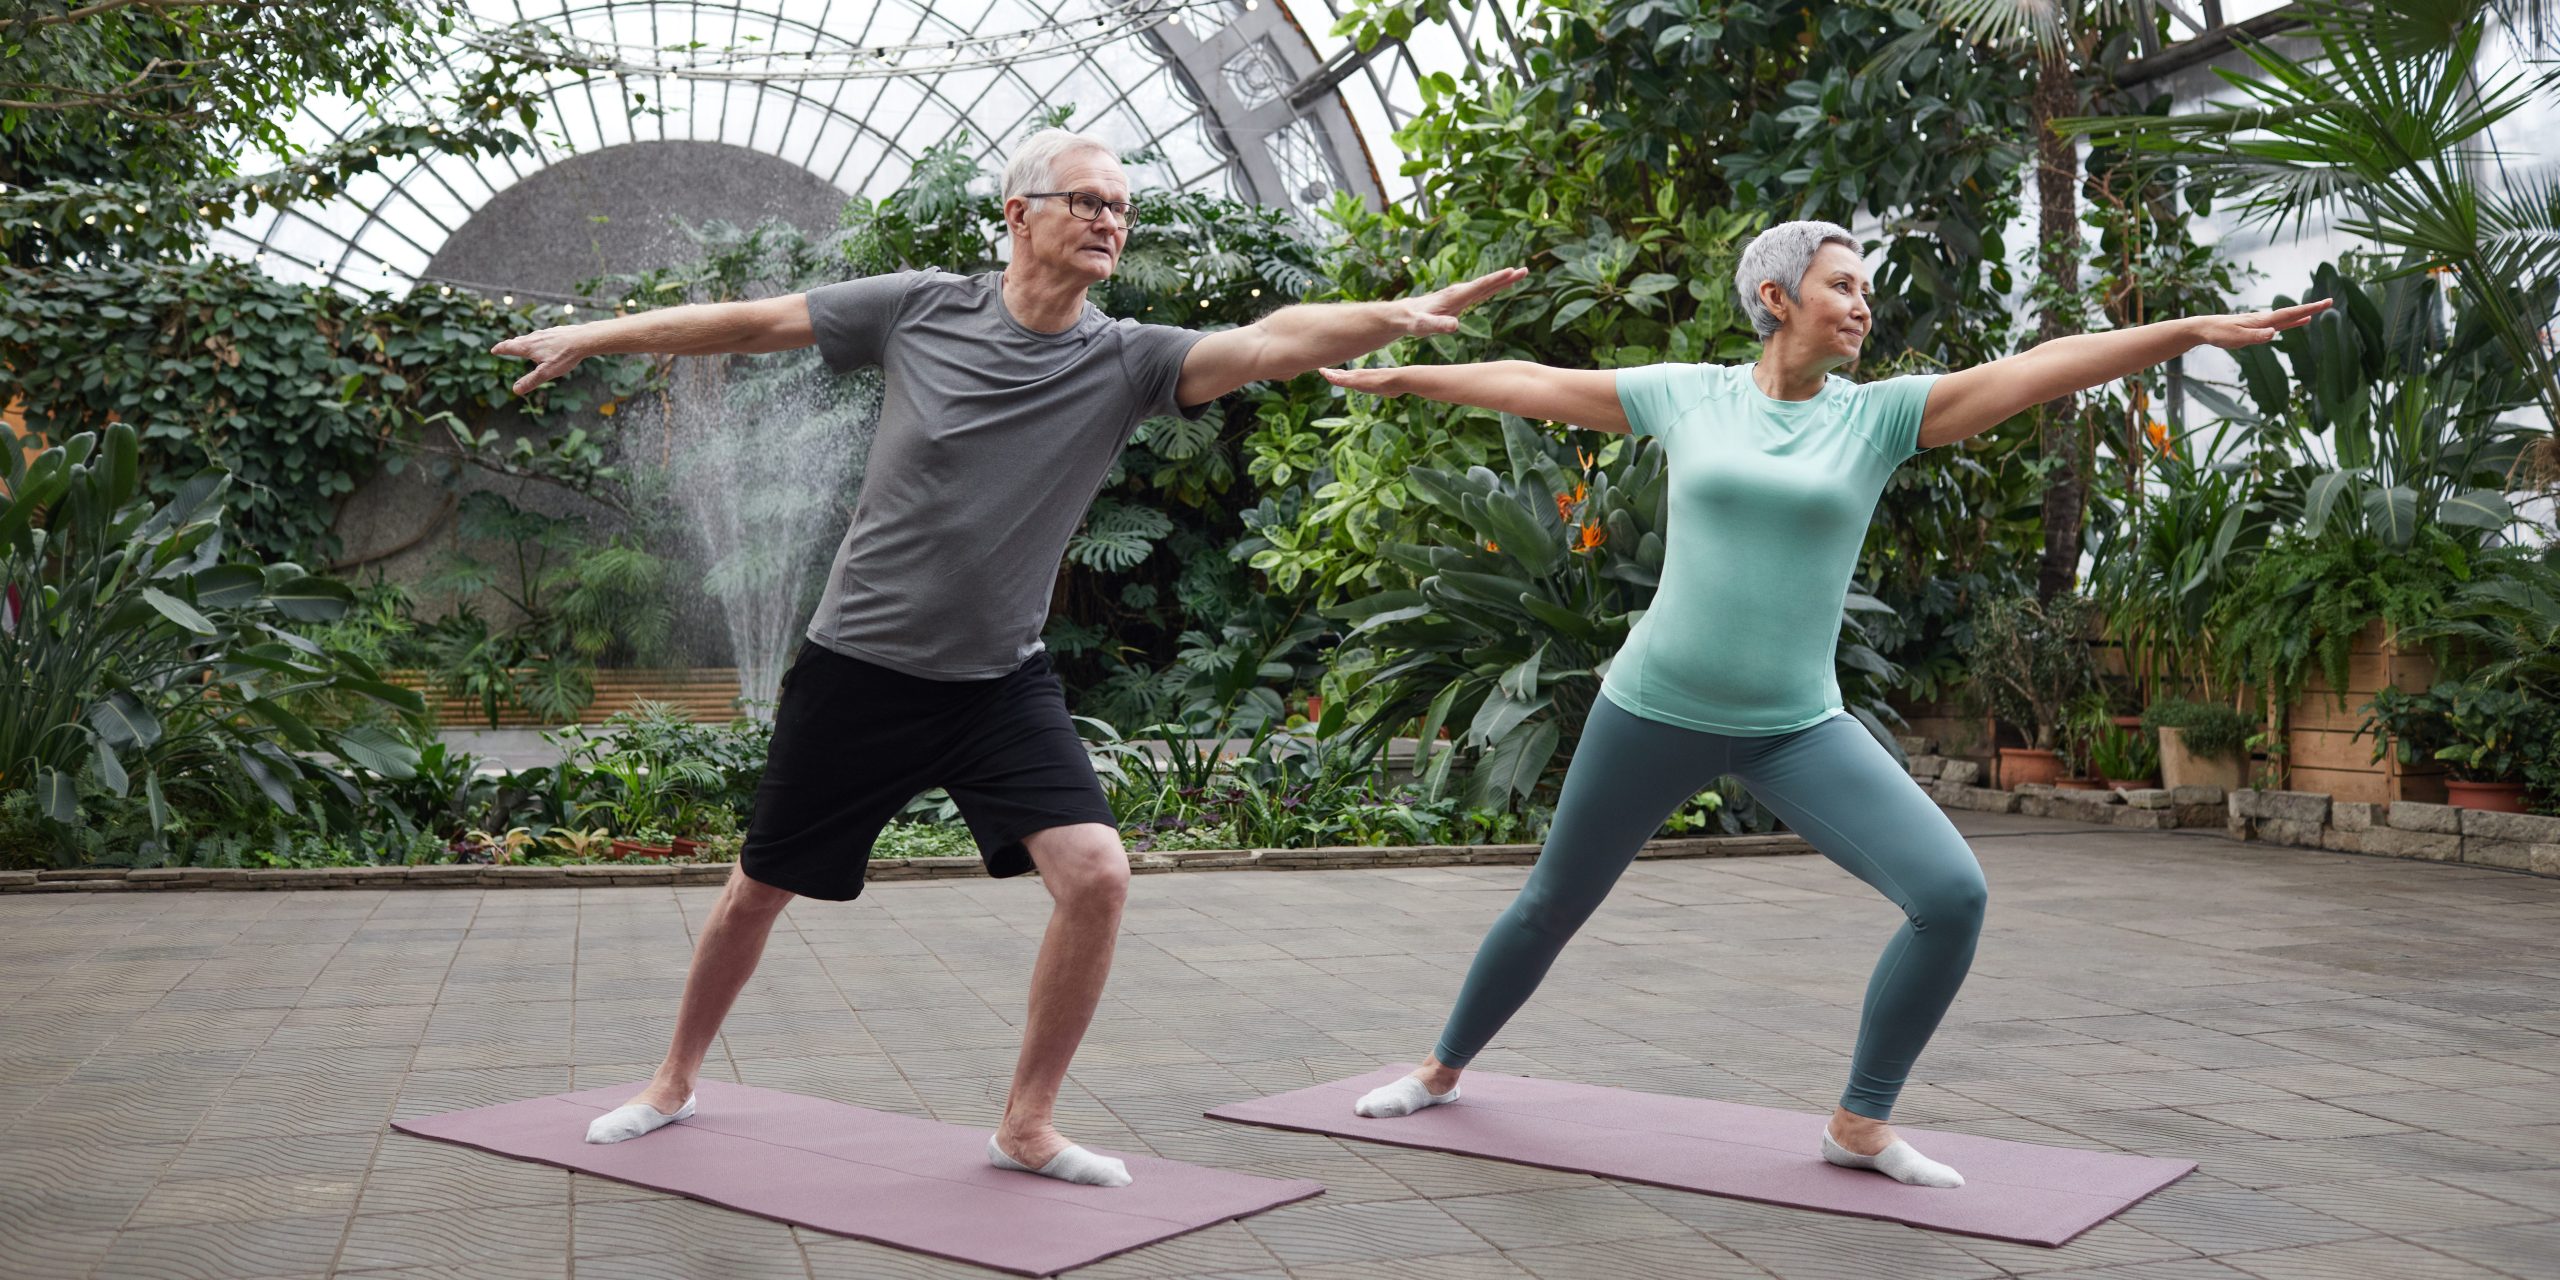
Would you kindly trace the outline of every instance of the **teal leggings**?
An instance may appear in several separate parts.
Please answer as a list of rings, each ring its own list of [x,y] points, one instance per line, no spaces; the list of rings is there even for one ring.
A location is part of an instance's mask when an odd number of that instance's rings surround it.
[[[1732,775],[1813,847],[1900,906],[1907,920],[1888,943],[1868,985],[1848,1083],[1840,1105],[1852,1113],[1885,1121],[1917,1058],[1960,988],[1973,958],[1987,902],[1986,883],[1971,850],[1943,813],[1857,720],[1837,716],[1789,734],[1737,738],[1640,719],[1604,698],[1597,699],[1563,785],[1552,829],[1525,886],[1485,937],[1435,1051],[1438,1061],[1455,1068],[1468,1064],[1536,989],[1555,958],[1667,816],[1719,776]]]

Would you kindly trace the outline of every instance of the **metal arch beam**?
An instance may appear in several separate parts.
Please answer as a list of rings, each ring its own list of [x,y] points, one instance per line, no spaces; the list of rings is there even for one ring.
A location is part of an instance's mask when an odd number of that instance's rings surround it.
[[[1246,10],[1231,6],[1227,24],[1203,39],[1176,21],[1161,24],[1146,32],[1146,40],[1163,50],[1170,68],[1196,99],[1213,144],[1229,157],[1243,195],[1259,203],[1308,211],[1318,202],[1293,185],[1272,152],[1271,141],[1296,127],[1302,129],[1330,170],[1330,185],[1353,191],[1374,208],[1384,208],[1385,193],[1363,138],[1337,91],[1320,90],[1303,103],[1293,101],[1292,91],[1325,73],[1326,67],[1284,3],[1273,3]],[[1256,98],[1247,101],[1235,86],[1257,75],[1269,85],[1255,84]]]

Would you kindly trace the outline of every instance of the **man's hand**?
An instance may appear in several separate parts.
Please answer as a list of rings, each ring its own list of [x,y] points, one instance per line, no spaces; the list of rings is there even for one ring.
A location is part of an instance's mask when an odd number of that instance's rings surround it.
[[[569,325],[549,328],[503,340],[490,349],[493,355],[525,358],[535,362],[536,367],[513,383],[513,392],[520,396],[535,388],[565,376],[590,353],[581,348],[577,335],[584,325]]]
[[[1404,317],[1405,333],[1415,336],[1428,336],[1455,332],[1459,326],[1459,317],[1474,306],[1520,282],[1529,275],[1525,268],[1515,267],[1495,271],[1473,280],[1405,300],[1402,305],[1409,309]]]
[[[2333,305],[2332,299],[2319,299],[2293,306],[2265,312],[2218,315],[2197,318],[2198,342],[2226,349],[2252,346],[2272,340],[2278,332],[2306,324]]]
[[[1302,305],[1283,308],[1251,325],[1210,334],[1193,344],[1183,366],[1176,399],[1183,405],[1201,405],[1252,381],[1291,377],[1376,351],[1403,337],[1439,335],[1457,331],[1461,314],[1527,277],[1527,269],[1514,267],[1430,293],[1399,300]]]

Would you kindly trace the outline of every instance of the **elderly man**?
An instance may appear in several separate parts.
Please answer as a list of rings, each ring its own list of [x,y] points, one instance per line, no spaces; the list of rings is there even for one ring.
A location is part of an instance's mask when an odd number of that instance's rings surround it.
[[[621,1142],[694,1114],[693,1084],[712,1039],[758,961],[774,920],[794,895],[838,901],[858,896],[872,841],[912,795],[939,786],[955,799],[994,877],[1038,870],[1054,904],[1032,978],[1026,1027],[1004,1115],[988,1146],[995,1165],[1098,1186],[1126,1185],[1125,1165],[1071,1144],[1053,1127],[1054,1102],[1107,979],[1127,887],[1127,856],[1039,638],[1061,554],[1115,457],[1144,418],[1175,412],[1196,416],[1218,397],[1256,380],[1288,377],[1375,350],[1403,336],[1453,332],[1463,311],[1524,277],[1516,268],[1400,302],[1288,306],[1250,326],[1210,334],[1104,316],[1086,295],[1115,272],[1133,217],[1129,184],[1111,149],[1090,136],[1048,129],[1027,140],[1006,166],[1003,191],[1010,264],[973,277],[926,269],[863,278],[769,300],[681,307],[514,336],[492,350],[536,363],[513,387],[520,394],[563,375],[588,355],[765,353],[815,344],[831,369],[883,368],[886,390],[860,496],[802,650],[783,679],[770,753],[739,864],[701,930],[669,1052],[646,1088],[590,1128],[589,1142]]]

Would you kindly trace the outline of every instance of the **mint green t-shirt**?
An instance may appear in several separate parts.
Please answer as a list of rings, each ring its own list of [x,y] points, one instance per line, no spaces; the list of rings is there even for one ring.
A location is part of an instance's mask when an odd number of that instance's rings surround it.
[[[1634,435],[1654,437],[1666,452],[1668,503],[1665,558],[1659,590],[1604,676],[1604,694],[1632,715],[1727,736],[1766,736],[1802,729],[1842,711],[1834,664],[1841,611],[1875,505],[1890,472],[1914,453],[1933,374],[1857,384],[1833,375],[1812,399],[1788,402],[1767,396],[1752,380],[1752,366],[1663,364],[1618,371],[1618,394]]]

